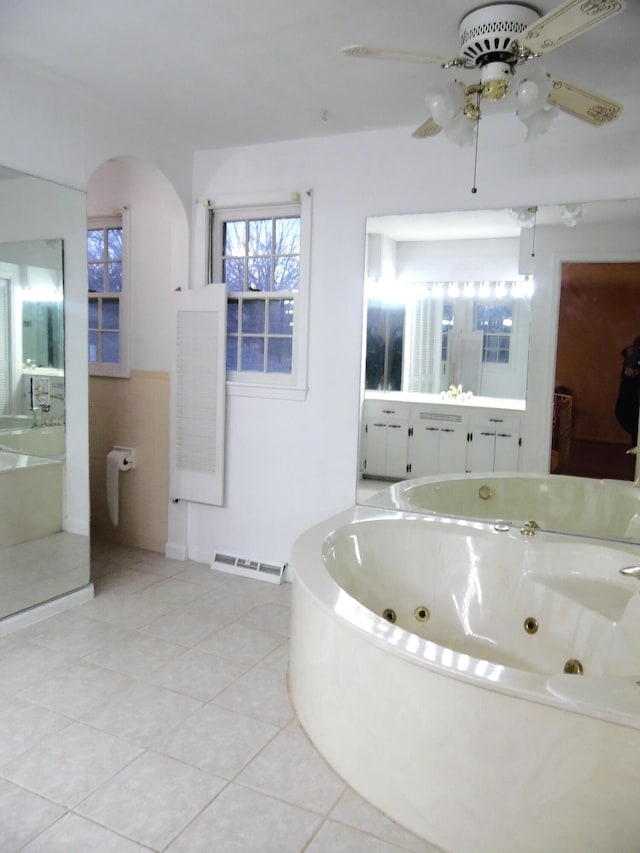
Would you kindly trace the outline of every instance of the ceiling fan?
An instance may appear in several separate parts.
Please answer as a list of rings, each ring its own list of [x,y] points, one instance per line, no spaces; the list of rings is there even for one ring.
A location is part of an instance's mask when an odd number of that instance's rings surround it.
[[[457,80],[427,98],[428,118],[411,134],[417,138],[432,137],[444,130],[449,139],[460,144],[473,144],[483,101],[498,101],[507,96],[512,80],[516,79],[517,114],[528,128],[529,135],[539,135],[547,130],[559,109],[597,127],[612,121],[623,111],[621,104],[562,80],[554,79],[533,61],[626,9],[626,0],[566,0],[542,18],[534,8],[522,3],[496,3],[476,9],[462,19],[459,29],[461,54],[451,58],[364,45],[347,46],[341,50],[346,56],[435,64],[447,69],[469,69],[481,72],[479,81],[468,85]]]

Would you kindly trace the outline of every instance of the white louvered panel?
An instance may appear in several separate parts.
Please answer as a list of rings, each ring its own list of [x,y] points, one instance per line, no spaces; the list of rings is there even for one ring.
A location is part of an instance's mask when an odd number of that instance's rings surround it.
[[[406,377],[406,387],[409,392],[430,393],[439,389],[440,350],[441,344],[440,334],[442,310],[441,301],[435,299],[425,290],[421,297],[416,298],[411,310],[409,335],[410,339],[408,350],[409,354]]]
[[[217,400],[217,327],[219,320],[217,312],[209,311],[198,312],[190,311],[178,311],[178,339],[176,387],[176,467],[183,470],[216,472],[216,451],[215,416]]]
[[[211,285],[201,290],[177,292],[177,328],[176,355],[173,376],[174,433],[173,437],[171,498],[217,505],[223,504],[225,363],[226,291],[224,285]]]

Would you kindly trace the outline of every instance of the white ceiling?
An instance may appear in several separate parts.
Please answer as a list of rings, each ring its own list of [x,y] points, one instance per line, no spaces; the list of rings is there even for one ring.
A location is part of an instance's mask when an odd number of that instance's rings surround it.
[[[407,214],[372,217],[367,218],[367,234],[384,234],[397,242],[485,239],[509,237],[519,237],[522,227],[514,213],[506,209],[492,209],[415,214]],[[621,223],[633,221],[640,222],[640,199],[625,199],[627,200],[592,202],[580,205],[580,222],[591,225]],[[535,227],[562,225],[562,205],[548,205],[536,208]]]
[[[345,58],[339,48],[358,42],[450,56],[459,53],[458,26],[461,18],[478,4],[469,0],[231,0],[2,0],[0,7],[0,57],[70,84],[70,91],[82,92],[93,107],[116,109],[120,121],[137,120],[196,149],[204,149],[420,124],[425,119],[424,96],[429,89],[452,80],[454,73],[435,66]],[[546,56],[545,64],[550,74],[627,104],[638,103],[640,68],[637,58],[637,39],[640,34],[640,1],[628,0],[627,10]],[[556,0],[539,0],[533,5],[542,15],[557,6]],[[623,114],[616,122],[623,134],[632,114]],[[454,74],[469,82],[476,77],[460,70]]]

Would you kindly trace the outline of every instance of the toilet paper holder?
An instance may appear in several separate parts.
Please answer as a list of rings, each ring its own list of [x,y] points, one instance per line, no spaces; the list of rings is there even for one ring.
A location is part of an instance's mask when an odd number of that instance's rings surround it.
[[[136,449],[131,447],[114,445],[112,449],[114,451],[124,454],[121,464],[121,470],[126,470],[135,468],[136,454]]]

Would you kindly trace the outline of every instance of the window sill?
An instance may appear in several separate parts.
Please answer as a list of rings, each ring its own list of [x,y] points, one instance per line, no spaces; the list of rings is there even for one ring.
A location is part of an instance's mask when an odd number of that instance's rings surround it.
[[[272,399],[282,399],[298,401],[305,401],[308,389],[306,387],[262,384],[245,383],[234,381],[226,381],[226,391],[228,396],[237,396],[252,397]]]

